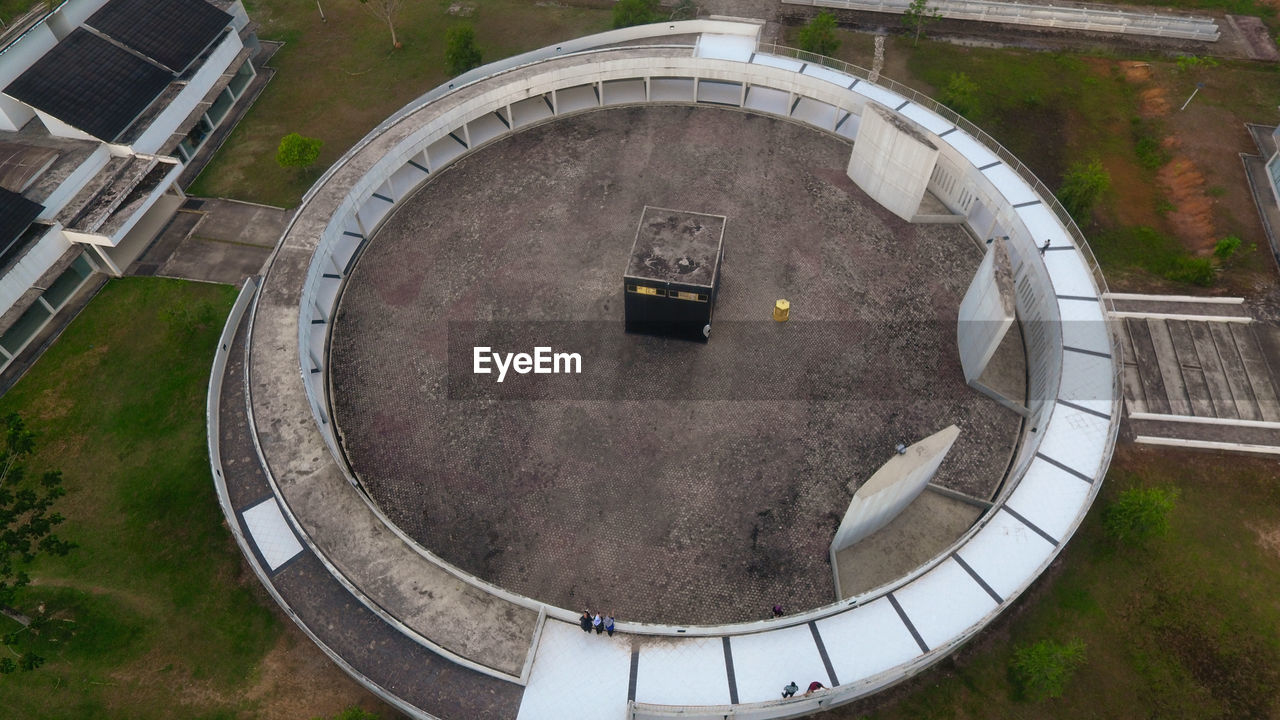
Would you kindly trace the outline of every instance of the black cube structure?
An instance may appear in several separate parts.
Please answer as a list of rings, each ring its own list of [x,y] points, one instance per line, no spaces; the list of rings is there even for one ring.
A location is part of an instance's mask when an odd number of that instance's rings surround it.
[[[624,276],[626,332],[660,335],[707,342],[720,278],[720,268],[723,257],[723,236],[726,218],[721,216],[657,208],[646,206],[640,221],[631,255]]]

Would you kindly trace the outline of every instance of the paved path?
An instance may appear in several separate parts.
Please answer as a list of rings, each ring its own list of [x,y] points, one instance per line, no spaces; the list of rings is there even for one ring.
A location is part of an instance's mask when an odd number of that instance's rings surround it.
[[[128,275],[169,277],[236,285],[247,277],[258,274],[294,211],[224,199],[189,198],[153,243],[128,270]]]

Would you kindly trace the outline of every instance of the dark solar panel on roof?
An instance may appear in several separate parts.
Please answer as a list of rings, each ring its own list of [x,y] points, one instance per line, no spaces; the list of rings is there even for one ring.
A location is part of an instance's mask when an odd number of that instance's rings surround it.
[[[20,238],[24,232],[37,217],[43,209],[42,205],[31,201],[19,194],[0,188],[0,257],[9,251]]]
[[[4,89],[5,93],[97,138],[108,141],[115,140],[132,122],[174,79],[171,73],[142,59],[79,27]]]
[[[202,0],[111,0],[88,19],[86,24],[176,72],[181,72],[205,49],[232,20],[231,15]]]

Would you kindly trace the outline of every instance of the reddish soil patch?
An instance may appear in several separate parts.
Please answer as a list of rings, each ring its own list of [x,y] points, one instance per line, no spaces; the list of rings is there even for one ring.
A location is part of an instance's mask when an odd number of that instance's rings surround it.
[[[1205,178],[1188,158],[1180,156],[1173,159],[1159,170],[1157,176],[1160,183],[1175,208],[1166,218],[1174,234],[1185,243],[1192,252],[1205,253],[1211,251],[1216,241],[1213,214],[1213,201],[1205,192]]]
[[[1142,117],[1147,118],[1161,117],[1169,113],[1170,105],[1164,87],[1155,86],[1142,90],[1139,95],[1139,112]]]
[[[1137,84],[1146,82],[1150,80],[1152,75],[1150,63],[1131,61],[1121,61],[1119,65],[1127,81]]]
[[[1146,172],[1132,162],[1113,161],[1109,159],[1103,163],[1111,179],[1112,210],[1118,226],[1157,226],[1163,220],[1157,212],[1153,198],[1153,191]]]

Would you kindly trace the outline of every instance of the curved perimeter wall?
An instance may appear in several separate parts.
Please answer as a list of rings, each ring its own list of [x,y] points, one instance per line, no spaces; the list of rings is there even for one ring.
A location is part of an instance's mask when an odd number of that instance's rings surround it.
[[[422,644],[472,669],[526,685],[525,702],[556,707],[556,660],[537,649],[577,614],[503,591],[446,564],[393,528],[364,495],[343,462],[329,421],[326,379],[328,325],[353,258],[391,211],[427,179],[466,153],[517,129],[602,107],[656,103],[709,104],[782,117],[852,141],[867,102],[878,102],[921,126],[941,151],[929,188],[980,238],[1007,236],[1016,284],[1016,303],[1028,356],[1028,427],[996,505],[950,549],[901,579],[865,594],[777,622],[693,628],[619,624],[622,633],[724,640],[724,661],[753,682],[750,691],[731,688],[723,703],[656,691],[636,695],[636,662],[630,664],[632,717],[792,717],[860,697],[916,673],[968,640],[1020,594],[1047,567],[1084,517],[1106,471],[1118,429],[1118,351],[1106,321],[1103,279],[1081,235],[1047,190],[1019,162],[982,132],[930,99],[894,83],[871,84],[862,69],[758,43],[755,23],[692,21],[614,31],[485,66],[425,95],[383,123],[326,172],[309,193],[274,253],[255,308],[249,353],[251,424],[270,482],[312,548],[357,598]],[[768,669],[753,674],[748,646],[808,644],[834,689],[819,696],[777,702]],[[503,629],[457,627],[453,620],[496,612]],[[615,45],[648,37],[648,45]],[[558,691],[578,695],[576,683]]]

